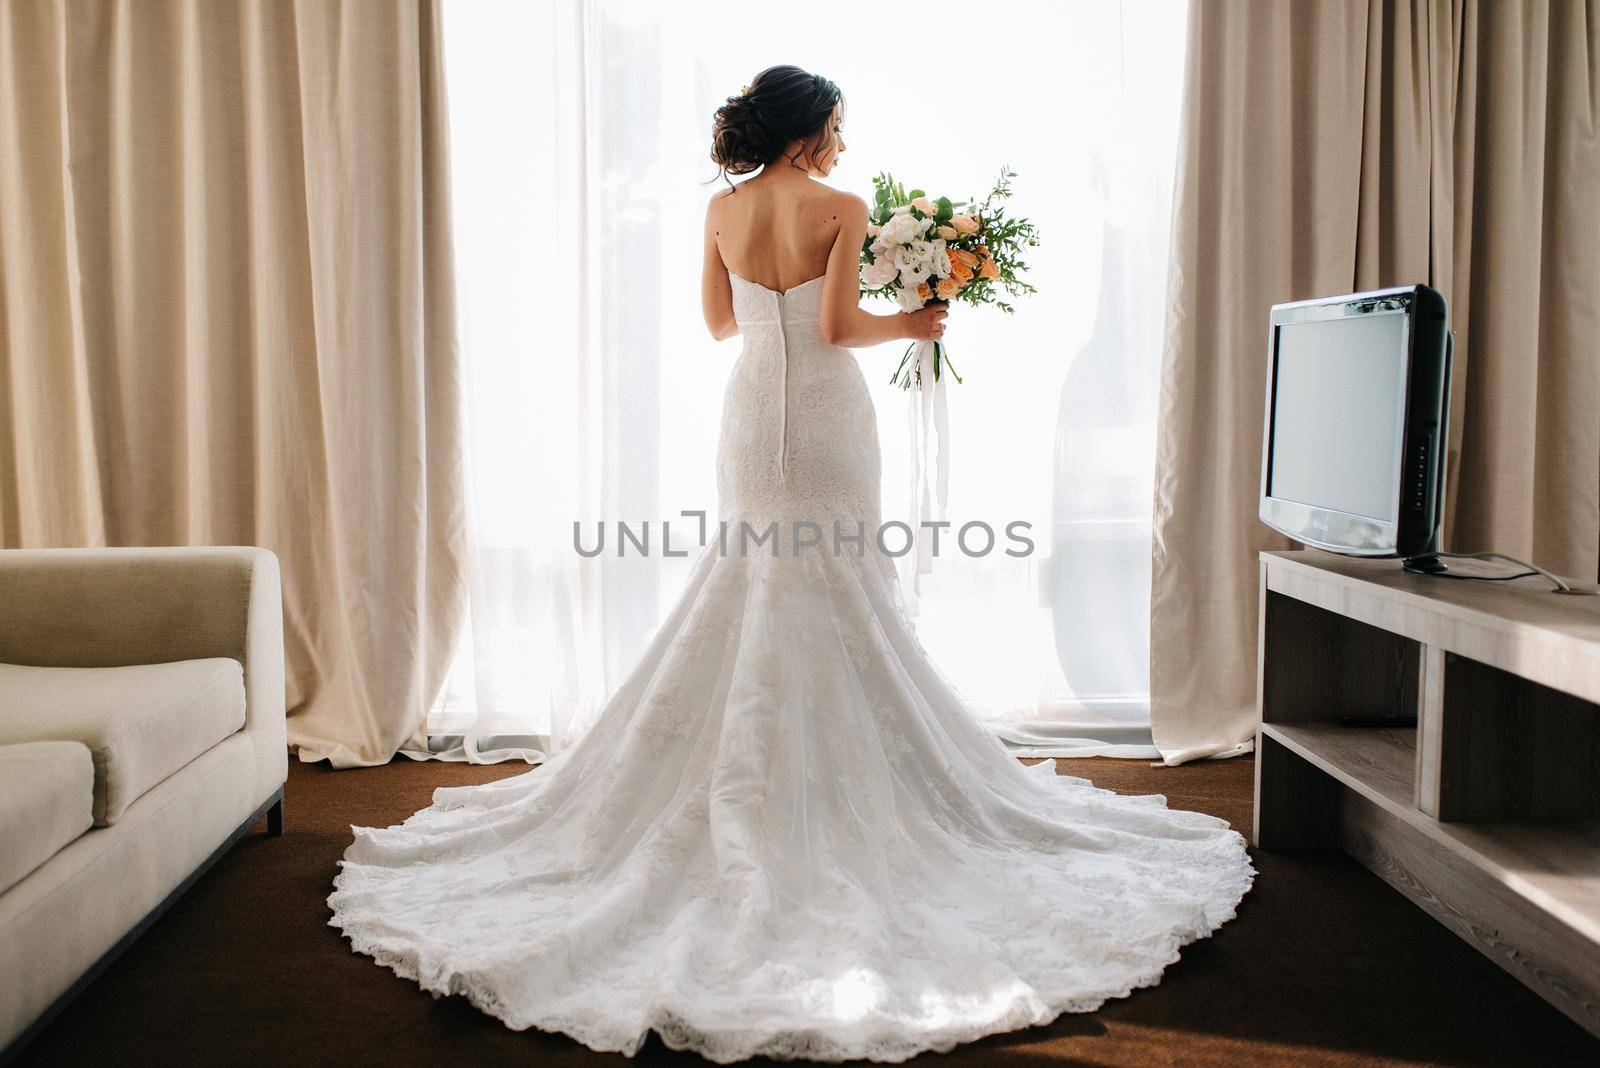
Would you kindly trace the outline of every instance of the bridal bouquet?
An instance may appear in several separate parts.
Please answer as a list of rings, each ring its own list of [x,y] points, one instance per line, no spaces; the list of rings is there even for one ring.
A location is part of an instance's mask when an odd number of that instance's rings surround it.
[[[953,201],[943,196],[931,198],[921,188],[908,191],[886,171],[873,178],[874,196],[860,269],[862,295],[887,296],[911,312],[930,303],[994,304],[1009,315],[1015,309],[1002,297],[1034,293],[1036,288],[1018,276],[1027,269],[1022,252],[1039,244],[1037,229],[1029,219],[1008,217],[1006,206],[1015,172],[1004,166],[994,187],[981,202]],[[943,515],[948,492],[949,434],[944,372],[961,382],[942,339],[913,341],[904,354],[890,381],[906,390],[917,390],[910,407],[912,450],[912,512],[918,520],[911,577],[913,590],[918,590],[920,575],[931,570],[930,519]],[[932,477],[927,459],[931,431],[937,435],[938,451]]]
[[[993,304],[1009,314],[1015,311],[1000,293],[1016,296],[1035,292],[1035,288],[1018,276],[1027,269],[1022,257],[1023,249],[1038,245],[1037,228],[1026,218],[1008,218],[1004,202],[1011,197],[1010,180],[1016,173],[1004,166],[994,187],[982,202],[955,201],[943,196],[931,198],[920,189],[907,190],[886,171],[873,179],[874,196],[867,236],[861,255],[862,294],[890,297],[904,310],[913,311],[931,303],[959,301],[975,305]],[[890,381],[906,389],[923,387],[925,375],[938,383],[946,369],[960,382],[943,340],[916,342],[907,348]]]

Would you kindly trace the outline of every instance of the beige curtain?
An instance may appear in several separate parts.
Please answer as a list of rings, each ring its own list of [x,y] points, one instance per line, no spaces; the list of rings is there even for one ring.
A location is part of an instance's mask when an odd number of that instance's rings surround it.
[[[1248,751],[1253,730],[1258,549],[1292,547],[1257,521],[1268,309],[1277,302],[1425,280],[1445,293],[1457,339],[1445,545],[1454,550],[1499,549],[1592,582],[1600,571],[1600,166],[1597,4],[1575,0],[1512,2],[1311,0],[1192,0],[1159,419],[1152,599],[1151,683],[1154,738],[1167,763]]]
[[[417,733],[447,663],[463,603],[463,509],[439,20],[434,0],[210,3],[205,0],[18,0],[0,7],[0,547],[255,543],[278,553],[284,580],[289,740],[302,758],[343,766],[383,762]]]

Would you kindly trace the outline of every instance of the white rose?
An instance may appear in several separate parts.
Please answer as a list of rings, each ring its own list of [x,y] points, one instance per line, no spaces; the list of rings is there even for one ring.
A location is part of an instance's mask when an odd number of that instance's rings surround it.
[[[900,290],[896,295],[897,302],[901,309],[908,312],[917,310],[923,306],[923,302],[914,285]]]
[[[921,232],[920,222],[910,215],[895,215],[880,228],[878,239],[887,246],[902,245],[920,236]]]
[[[862,280],[868,285],[874,287],[884,285],[894,280],[899,270],[892,261],[885,257],[879,257],[872,263],[863,268],[861,274]]]

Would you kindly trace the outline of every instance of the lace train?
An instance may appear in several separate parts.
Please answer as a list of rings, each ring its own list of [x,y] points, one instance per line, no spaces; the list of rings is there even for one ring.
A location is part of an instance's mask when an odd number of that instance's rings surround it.
[[[593,1049],[633,1054],[652,1029],[668,1044],[725,1063],[749,1057],[894,1060],[1082,1011],[1156,982],[1182,946],[1228,921],[1254,875],[1241,837],[1216,817],[1167,809],[1163,796],[1120,796],[1055,772],[1054,760],[1024,768],[960,703],[893,608],[894,588],[875,562],[816,549],[794,558],[719,556],[714,546],[702,555],[679,607],[593,729],[545,767],[491,784],[436,790],[433,805],[392,829],[357,828],[328,902],[354,947],[436,994],[462,994],[512,1027],[564,1031]]]
[[[1156,982],[1184,945],[1227,922],[1255,876],[1242,837],[1214,816],[1168,809],[1162,796],[1121,796],[1056,772],[1054,760],[1024,768],[979,721],[925,653],[906,618],[891,560],[875,548],[880,460],[870,397],[851,353],[823,342],[816,321],[821,278],[778,294],[734,275],[734,300],[746,346],[729,379],[718,456],[719,494],[735,547],[742,521],[759,533],[778,522],[777,541],[723,553],[715,539],[694,564],[686,589],[632,672],[584,735],[541,768],[490,784],[436,790],[432,805],[392,828],[356,828],[327,902],[352,946],[437,995],[461,994],[511,1027],[565,1032],[593,1049],[634,1054],[652,1029],[669,1045],[724,1063],[750,1058],[892,1061],[1086,1010]],[[823,537],[805,546],[791,521],[813,521]],[[852,537],[865,525],[865,544],[836,551],[834,529]]]

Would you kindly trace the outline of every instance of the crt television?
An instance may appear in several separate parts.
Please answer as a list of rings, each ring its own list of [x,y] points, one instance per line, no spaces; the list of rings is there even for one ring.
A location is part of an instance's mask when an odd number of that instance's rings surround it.
[[[1417,557],[1437,552],[1442,511],[1452,347],[1445,300],[1425,284],[1274,305],[1270,317],[1267,387],[1259,515],[1265,524],[1308,546],[1350,555]]]

